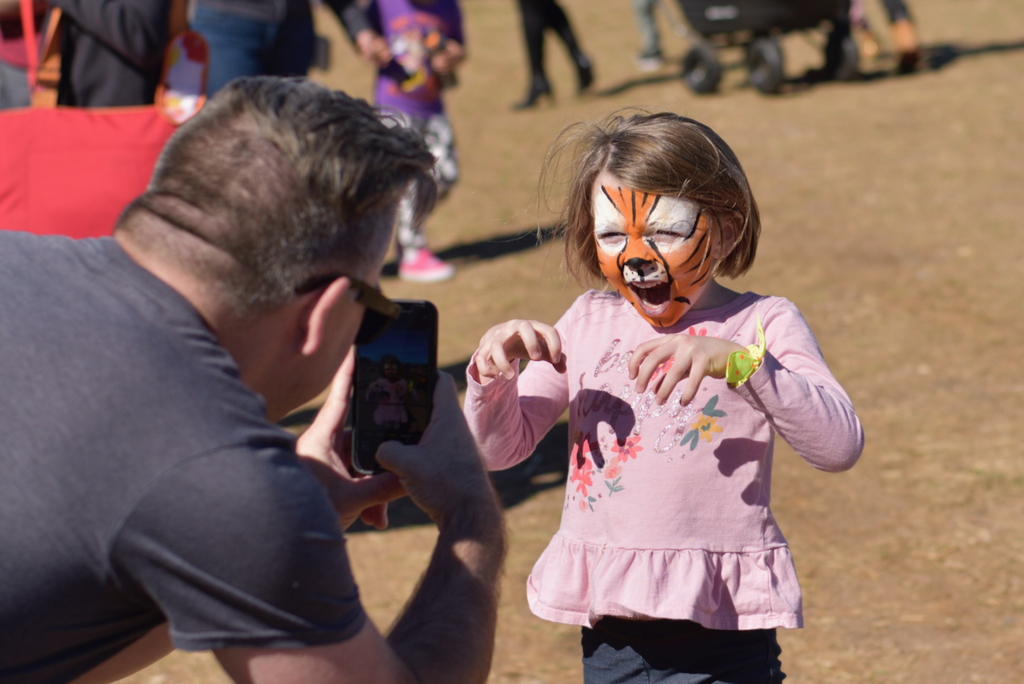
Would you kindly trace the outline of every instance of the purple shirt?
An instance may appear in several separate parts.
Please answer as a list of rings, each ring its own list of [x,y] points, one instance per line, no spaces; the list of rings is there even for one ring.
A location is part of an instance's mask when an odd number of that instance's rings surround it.
[[[395,60],[379,70],[375,95],[378,106],[393,108],[410,115],[424,118],[444,112],[439,78],[430,65],[431,50],[437,50],[448,38],[464,45],[461,13],[456,0],[438,0],[413,2],[409,0],[375,0],[368,10],[368,16],[372,24],[387,39]]]

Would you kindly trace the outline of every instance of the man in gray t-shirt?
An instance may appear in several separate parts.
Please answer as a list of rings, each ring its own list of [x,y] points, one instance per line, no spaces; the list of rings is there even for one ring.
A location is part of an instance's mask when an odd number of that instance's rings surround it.
[[[363,316],[391,238],[395,207],[411,181],[423,186],[433,160],[417,139],[383,125],[368,105],[307,82],[259,77],[234,82],[177,132],[162,154],[148,191],[125,209],[111,238],[77,241],[0,231],[0,595],[0,682],[66,682],[88,673],[91,681],[114,681],[177,649],[212,651],[235,681],[317,682],[484,682],[494,638],[497,577],[505,550],[501,515],[447,376],[439,380],[432,425],[418,446],[383,445],[377,457],[392,473],[355,480],[348,474],[344,422],[353,365],[348,351],[382,316]],[[384,526],[386,502],[407,492],[439,525],[438,547],[409,605],[385,640],[363,612],[346,554],[342,529],[357,518]],[[334,378],[332,391],[314,423],[297,441],[274,422],[317,395]],[[427,192],[418,199],[424,212],[434,198]]]

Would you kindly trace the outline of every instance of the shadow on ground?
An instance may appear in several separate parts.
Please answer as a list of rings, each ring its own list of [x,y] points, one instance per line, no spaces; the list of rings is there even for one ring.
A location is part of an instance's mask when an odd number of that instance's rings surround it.
[[[532,455],[521,463],[507,470],[491,473],[491,480],[505,508],[510,508],[551,487],[563,486],[568,474],[568,424],[563,422],[555,425],[541,441]],[[389,529],[402,527],[432,524],[429,518],[406,497],[389,504]],[[297,433],[309,425],[316,415],[318,408],[314,407],[290,413],[278,424]],[[466,389],[466,370],[468,359],[438,369],[453,375],[460,392]],[[371,532],[375,529],[358,521],[346,531],[352,533]]]
[[[547,489],[564,486],[568,471],[568,424],[563,422],[555,425],[541,441],[532,455],[521,463],[507,470],[491,473],[491,479],[504,507],[508,509]],[[392,502],[389,506],[389,529],[412,526],[433,524],[426,514],[416,507],[408,497]],[[358,521],[345,532],[350,534],[377,531]]]

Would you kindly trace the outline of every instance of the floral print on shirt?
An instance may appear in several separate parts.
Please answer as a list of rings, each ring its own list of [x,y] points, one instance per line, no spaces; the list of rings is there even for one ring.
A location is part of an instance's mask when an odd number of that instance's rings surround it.
[[[577,431],[573,438],[565,510],[573,505],[583,512],[591,511],[606,496],[610,498],[625,489],[624,480],[625,472],[632,462],[681,449],[693,452],[702,440],[711,445],[724,430],[722,420],[728,414],[717,408],[720,396],[715,394],[699,409],[691,403],[684,406],[678,405],[683,388],[677,388],[664,405],[655,405],[653,389],[638,394],[629,382],[617,391],[607,381],[577,410],[581,420],[596,412],[605,414],[596,422],[591,417],[588,432]],[[595,378],[604,375],[628,375],[628,363],[633,351],[615,352],[621,340],[612,341],[593,372]],[[665,426],[656,434],[649,434],[645,443],[641,435],[641,428],[645,420],[665,415],[670,419],[670,424]],[[614,429],[624,409],[631,412],[635,421],[629,434],[624,437]],[[647,387],[657,387],[657,379],[672,368],[675,359],[671,358],[657,367]],[[695,336],[708,336],[708,328],[690,326],[686,333]],[[579,385],[583,391],[583,376]]]

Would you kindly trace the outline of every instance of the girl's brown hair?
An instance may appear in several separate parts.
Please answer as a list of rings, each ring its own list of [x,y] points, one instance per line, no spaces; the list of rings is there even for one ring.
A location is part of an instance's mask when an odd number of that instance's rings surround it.
[[[716,266],[714,275],[734,278],[746,272],[753,263],[760,231],[759,211],[740,163],[731,148],[709,127],[694,120],[666,112],[656,113],[641,112],[628,116],[619,112],[598,123],[578,123],[565,128],[550,147],[540,183],[550,196],[560,178],[568,186],[560,216],[568,271],[577,279],[602,278],[593,232],[592,191],[596,177],[605,169],[635,190],[694,201],[713,222],[736,221],[737,240],[732,249]]]

